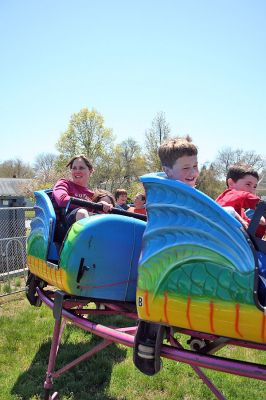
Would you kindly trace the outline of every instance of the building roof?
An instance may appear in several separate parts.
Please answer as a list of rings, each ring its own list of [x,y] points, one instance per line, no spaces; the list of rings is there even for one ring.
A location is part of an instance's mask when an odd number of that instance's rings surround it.
[[[8,178],[7,178],[0,178],[0,197],[3,196],[7,196],[14,197],[23,196],[23,187],[27,184],[31,182],[31,179]]]

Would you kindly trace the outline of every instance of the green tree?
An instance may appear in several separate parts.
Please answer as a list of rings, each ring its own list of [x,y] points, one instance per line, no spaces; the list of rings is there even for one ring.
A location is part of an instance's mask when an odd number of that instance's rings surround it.
[[[95,166],[97,166],[105,154],[111,151],[114,139],[111,129],[105,128],[103,116],[94,109],[90,110],[84,107],[81,111],[72,115],[67,130],[63,133],[62,133],[56,145],[56,147],[60,153],[57,165],[59,169],[64,164],[72,157],[77,154],[83,154],[90,158]]]
[[[93,176],[98,175],[96,180],[101,187],[111,191],[122,187],[128,190],[134,182],[137,182],[139,176],[146,172],[145,169],[145,160],[143,155],[142,155],[140,146],[133,138],[128,138],[128,139],[115,146],[113,150],[112,154],[106,154]]]
[[[146,158],[147,170],[151,172],[160,171],[161,169],[161,165],[160,160],[158,156],[158,149],[160,145],[163,141],[169,137],[170,129],[169,125],[166,121],[165,116],[163,112],[158,112],[154,118],[152,122],[152,126],[149,130],[145,132],[145,143],[146,153],[145,151]]]
[[[145,166],[144,157],[142,156],[141,149],[140,145],[132,138],[128,138],[128,139],[122,142],[120,146],[120,150],[122,165],[122,169],[124,177],[128,188],[131,182],[138,181],[138,177],[145,172]]]
[[[219,175],[213,164],[211,164],[208,168],[207,165],[203,165],[200,172],[199,176],[197,180],[197,189],[198,189],[214,199],[226,188],[225,182],[223,182],[219,179]]]

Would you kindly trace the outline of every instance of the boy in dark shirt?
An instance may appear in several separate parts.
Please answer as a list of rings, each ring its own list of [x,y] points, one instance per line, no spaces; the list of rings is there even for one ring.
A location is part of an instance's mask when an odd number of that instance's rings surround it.
[[[129,207],[127,203],[127,191],[124,189],[117,189],[115,192],[115,200],[116,204],[115,207],[123,210],[127,210]]]

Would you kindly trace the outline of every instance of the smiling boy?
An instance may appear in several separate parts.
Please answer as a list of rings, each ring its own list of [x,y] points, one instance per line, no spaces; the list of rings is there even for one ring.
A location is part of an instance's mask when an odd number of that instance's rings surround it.
[[[124,189],[116,189],[115,194],[114,193],[116,203],[115,207],[120,209],[127,210],[129,207],[127,203],[127,191]]]
[[[159,148],[158,153],[164,171],[169,179],[177,180],[182,182],[193,188],[196,186],[196,181],[199,175],[198,162],[197,157],[198,151],[197,147],[193,144],[190,135],[185,137],[174,138],[164,142]],[[248,223],[235,208],[232,204],[221,204],[224,209],[232,216],[240,221],[247,229]],[[250,186],[254,187],[254,183]]]
[[[164,171],[169,179],[178,180],[192,187],[195,187],[197,179],[199,175],[197,155],[198,151],[197,147],[193,144],[190,136],[185,136],[187,137],[182,137],[170,139],[160,145],[158,152],[159,157]]]

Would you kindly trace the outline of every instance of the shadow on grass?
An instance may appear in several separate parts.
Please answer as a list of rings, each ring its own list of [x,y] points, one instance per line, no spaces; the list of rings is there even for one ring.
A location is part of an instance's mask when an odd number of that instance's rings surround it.
[[[83,400],[91,399],[98,400],[115,400],[115,398],[107,394],[112,372],[113,365],[122,361],[126,358],[127,352],[125,348],[120,348],[114,343],[109,346],[65,373],[55,380],[51,392],[58,391],[60,395],[60,399]],[[23,400],[28,400],[34,397],[44,399],[44,393],[43,384],[44,384],[51,344],[51,339],[41,345],[32,362],[28,370],[24,372],[20,375],[12,389],[11,393]],[[80,343],[70,343],[69,339],[71,335],[68,332],[63,342],[59,348],[55,369],[58,370],[76,358],[88,351],[103,340],[96,336],[88,334],[88,341]],[[78,328],[70,327],[71,330],[78,331]]]

